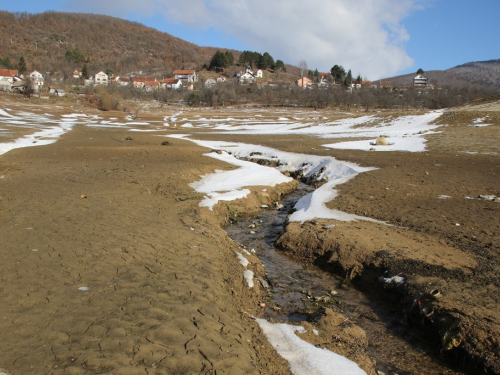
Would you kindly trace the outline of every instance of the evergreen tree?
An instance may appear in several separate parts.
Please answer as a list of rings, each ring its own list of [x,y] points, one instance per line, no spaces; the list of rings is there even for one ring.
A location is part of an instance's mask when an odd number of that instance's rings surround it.
[[[4,67],[6,69],[13,69],[14,67],[15,66],[11,63],[9,58],[7,57],[3,58],[5,59],[0,59],[0,65]]]
[[[227,63],[227,66],[230,66],[234,64],[234,57],[233,53],[229,51],[225,51],[225,55]]]
[[[245,65],[245,63],[247,59],[247,51],[243,51],[240,55],[238,61],[239,64],[241,65]]]
[[[338,65],[334,65],[331,69],[330,71],[335,83],[342,83],[344,80],[346,74],[344,69],[343,67]]]
[[[65,54],[65,59],[69,62],[81,63],[81,62],[85,61],[85,54],[77,49],[72,49],[68,47]]]
[[[351,70],[349,70],[345,78],[344,82],[344,86],[346,87],[350,87],[352,83],[352,75]]]
[[[286,72],[286,68],[284,62],[281,60],[276,60],[275,64],[273,68],[274,69],[278,71],[280,70],[284,72]]]
[[[416,74],[418,74],[416,75],[424,74],[424,70],[420,68],[419,68]]]
[[[319,82],[319,73],[317,69],[316,68],[313,74],[313,77],[316,82]]]
[[[24,74],[27,70],[26,62],[25,61],[24,57],[21,56],[18,63],[17,67],[19,74]]]
[[[226,54],[220,51],[216,51],[214,55],[212,57],[211,62],[210,60],[209,70],[221,70],[229,65]]]
[[[82,68],[82,75],[83,79],[87,79],[89,78],[88,69],[86,64],[84,64]]]
[[[274,60],[272,56],[267,52],[266,52],[261,56],[260,57],[258,67],[261,69],[268,69],[273,67],[274,65]]]

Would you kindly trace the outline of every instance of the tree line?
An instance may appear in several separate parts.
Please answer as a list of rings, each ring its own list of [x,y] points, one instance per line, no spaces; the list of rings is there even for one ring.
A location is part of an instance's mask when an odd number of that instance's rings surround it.
[[[251,68],[279,70],[285,72],[287,71],[284,62],[281,60],[276,60],[267,52],[263,53],[247,51],[243,51],[240,55],[238,59],[237,65],[244,66],[250,66]],[[228,51],[222,52],[217,50],[212,57],[209,64],[208,69],[211,70],[219,71],[234,65],[234,56],[232,52]]]
[[[419,109],[436,109],[447,108],[463,104],[493,94],[491,90],[463,87],[464,88],[451,87],[429,90],[422,90],[417,88],[399,89],[385,89],[365,88],[354,90],[350,92],[341,87],[334,88],[309,90],[290,85],[259,87],[255,84],[247,85],[241,85],[229,83],[225,83],[184,94],[186,104],[194,106],[216,106],[245,104],[252,103],[257,106],[270,107],[336,108],[346,108],[350,110],[365,111],[377,109],[400,109],[404,110]]]
[[[26,62],[23,56],[22,55],[19,59],[17,64],[13,64],[8,57],[2,58],[0,58],[0,68],[2,68],[12,70],[18,70],[18,74],[23,74],[27,72],[27,67]]]
[[[381,109],[395,110],[438,109],[451,107],[463,104],[492,94],[492,92],[484,89],[447,87],[441,89],[423,90],[416,88],[400,89],[384,89],[364,88],[350,92],[338,87],[334,88],[310,90],[288,85],[274,87],[268,86],[260,87],[256,84],[244,85],[227,83],[217,84],[209,88],[203,87],[195,91],[159,90],[148,92],[130,87],[110,86],[85,87],[84,91],[89,95],[97,99],[94,103],[101,103],[99,108],[106,110],[111,109],[126,110],[127,101],[154,100],[164,104],[174,104],[183,103],[190,106],[210,107],[244,105],[251,104],[255,106],[272,107],[311,108],[316,109],[341,108],[353,111],[364,112]]]

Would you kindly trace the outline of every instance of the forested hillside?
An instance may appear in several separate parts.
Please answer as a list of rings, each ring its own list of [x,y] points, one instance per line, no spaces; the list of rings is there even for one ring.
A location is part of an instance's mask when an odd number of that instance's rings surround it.
[[[2,48],[0,52],[0,59],[15,66],[22,56],[26,62],[27,69],[45,72],[61,71],[69,75],[78,67],[87,64],[89,71],[100,70],[108,70],[119,73],[139,71],[153,72],[157,70],[168,72],[174,69],[199,69],[208,62],[217,49],[206,47],[200,47],[170,35],[137,23],[102,15],[49,12],[38,14],[0,12],[0,37],[2,41]],[[232,52],[238,57],[238,51]]]

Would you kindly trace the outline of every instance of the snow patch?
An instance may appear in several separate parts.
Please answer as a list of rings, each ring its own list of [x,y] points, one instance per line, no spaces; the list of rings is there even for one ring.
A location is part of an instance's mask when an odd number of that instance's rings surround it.
[[[282,323],[276,324],[270,323],[263,319],[256,319],[267,338],[271,344],[281,356],[289,362],[290,368],[293,374],[324,375],[367,375],[355,362],[328,350],[319,348],[301,339],[295,332],[302,333],[306,330],[301,326],[295,326]]]

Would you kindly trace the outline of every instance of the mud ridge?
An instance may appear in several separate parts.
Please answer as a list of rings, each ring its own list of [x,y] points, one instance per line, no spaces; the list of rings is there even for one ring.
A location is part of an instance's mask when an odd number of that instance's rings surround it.
[[[465,253],[432,240],[400,228],[386,227],[371,223],[333,223],[323,220],[287,224],[284,234],[277,240],[277,248],[302,261],[311,263],[345,278],[345,283],[355,286],[389,309],[395,309],[404,321],[423,336],[436,353],[471,373],[500,374],[500,363],[498,355],[498,339],[491,332],[498,332],[499,324],[486,308],[465,305],[457,295],[461,290],[468,294],[475,287],[480,290],[473,280],[477,263]],[[449,263],[444,263],[430,256],[425,259],[419,259],[418,250],[424,246],[434,247],[436,254],[446,254],[446,250],[458,256]],[[396,244],[405,244],[404,249]]]

